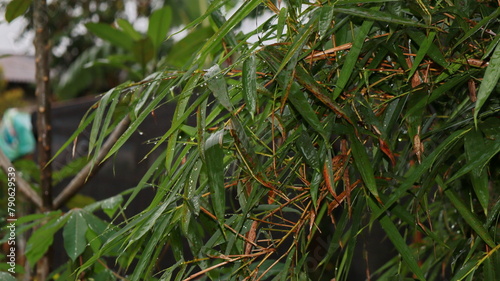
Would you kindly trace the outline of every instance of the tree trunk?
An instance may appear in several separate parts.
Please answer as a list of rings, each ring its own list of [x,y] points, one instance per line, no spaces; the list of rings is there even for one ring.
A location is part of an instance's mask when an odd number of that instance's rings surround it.
[[[35,47],[36,77],[37,118],[37,131],[38,135],[37,142],[37,149],[38,153],[37,157],[39,166],[41,170],[40,177],[40,182],[42,202],[42,211],[48,211],[52,210],[52,172],[49,163],[51,156],[51,124],[50,115],[51,111],[49,81],[50,83],[49,60],[50,47],[48,38],[48,24],[46,0],[34,0],[33,11],[35,35],[34,43]],[[36,280],[46,280],[50,270],[50,248],[46,255],[37,263]]]

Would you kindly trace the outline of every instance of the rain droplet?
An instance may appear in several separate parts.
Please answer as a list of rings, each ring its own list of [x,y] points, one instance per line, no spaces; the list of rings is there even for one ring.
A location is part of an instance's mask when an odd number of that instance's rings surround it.
[[[144,133],[143,132],[139,130],[139,132],[138,130],[139,135],[143,135]]]

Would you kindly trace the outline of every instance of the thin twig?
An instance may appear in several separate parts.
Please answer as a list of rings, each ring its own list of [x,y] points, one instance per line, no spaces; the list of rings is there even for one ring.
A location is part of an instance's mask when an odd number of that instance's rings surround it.
[[[42,200],[40,196],[36,193],[36,191],[31,188],[30,184],[21,177],[17,171],[16,172],[16,187],[32,202],[40,209],[42,209]],[[9,173],[9,167],[14,167],[14,166],[11,162],[6,156],[2,150],[0,150],[0,166],[5,173]]]
[[[118,139],[122,134],[128,127],[130,120],[127,115],[117,126],[109,136],[99,152],[97,158],[90,161],[72,180],[55,199],[53,205],[55,209],[59,208],[68,200],[82,188],[88,179],[94,175],[99,169],[103,163],[101,163]]]

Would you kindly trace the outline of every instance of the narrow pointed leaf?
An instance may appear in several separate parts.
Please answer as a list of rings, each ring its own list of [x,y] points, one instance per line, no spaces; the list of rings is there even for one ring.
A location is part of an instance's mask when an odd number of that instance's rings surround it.
[[[333,95],[333,100],[337,99],[343,91],[349,80],[354,71],[357,61],[366,37],[370,31],[373,25],[374,21],[364,21],[362,25],[359,29],[357,33],[351,48],[346,58],[339,76]]]
[[[248,109],[252,115],[255,114],[256,108],[257,93],[256,70],[256,60],[254,55],[252,55],[246,59],[243,65],[242,81],[243,85],[244,96],[246,103]]]
[[[209,189],[212,194],[211,199],[213,209],[218,220],[222,224],[224,220],[225,206],[224,174],[224,154],[222,146],[222,140],[224,133],[223,129],[211,135],[207,140],[204,147],[205,155],[205,162],[209,185]]]
[[[169,30],[172,18],[172,10],[169,6],[165,6],[157,10],[152,13],[149,18],[149,23],[147,33],[151,39],[155,50],[157,50],[161,44],[166,38],[168,30]]]
[[[121,47],[127,50],[132,50],[133,41],[131,37],[126,33],[111,26],[107,24],[101,23],[88,23],[84,26],[93,33],[102,39],[107,41],[116,46]]]
[[[497,85],[500,78],[500,44],[498,44],[492,56],[489,64],[487,68],[480,86],[477,96],[476,106],[474,112],[474,121],[477,127],[477,118],[480,111],[482,107],[486,101]],[[497,9],[500,10],[500,8]]]
[[[432,27],[422,24],[416,21],[411,20],[391,14],[384,12],[376,10],[357,7],[353,8],[335,8],[335,12],[339,13],[343,13],[359,17],[365,18],[369,20],[386,22],[394,24],[399,24],[407,26],[424,27],[428,28],[432,28]]]
[[[357,138],[354,134],[351,134],[349,140],[350,138],[352,153],[355,163],[354,163],[362,178],[365,185],[373,196],[379,201],[380,200],[375,179],[373,170],[372,163],[369,159],[365,148]]]
[[[134,40],[138,40],[142,38],[142,34],[140,33],[136,30],[135,29],[130,22],[124,19],[117,19],[117,21],[116,21],[119,27],[126,33]]]
[[[207,82],[208,86],[214,95],[221,104],[229,111],[233,111],[233,105],[232,105],[228,94],[226,82],[219,66],[214,64],[205,74],[204,78]]]
[[[446,195],[467,223],[483,240],[487,244],[494,249],[497,246],[494,240],[488,232],[486,228],[482,225],[481,221],[476,217],[462,201],[453,190],[448,188],[444,191]],[[439,179],[437,179],[438,184],[445,187],[445,184]]]
[[[405,239],[400,235],[399,231],[395,225],[388,216],[385,215],[379,219],[380,224],[404,261],[415,275],[421,280],[426,280],[425,276],[422,269],[420,268],[414,255],[411,250],[408,246]],[[375,213],[379,213],[380,210],[375,202],[371,198],[367,198],[370,208],[372,208]]]
[[[422,61],[424,57],[428,52],[435,37],[436,33],[435,31],[431,31],[429,34],[420,45],[420,47],[414,60],[412,68],[411,67],[410,72],[408,75],[408,79],[412,79],[411,78],[415,73],[420,66],[420,64]]]

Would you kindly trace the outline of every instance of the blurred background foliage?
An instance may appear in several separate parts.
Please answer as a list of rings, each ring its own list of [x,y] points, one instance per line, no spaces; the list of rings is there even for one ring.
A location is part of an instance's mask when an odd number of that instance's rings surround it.
[[[32,264],[45,254],[55,233],[62,229],[65,247],[70,261],[52,275],[60,279],[133,280],[352,280],[499,280],[499,198],[500,104],[498,83],[500,76],[500,10],[498,1],[455,0],[431,1],[365,0],[313,1],[244,1],[235,6],[232,1],[215,0],[207,2],[195,1],[200,11],[177,12],[183,3],[154,6],[160,17],[149,16],[146,30],[134,30],[118,15],[100,23],[114,25],[97,29],[95,23],[86,27],[109,44],[109,54],[84,58],[86,50],[72,60],[82,59],[81,65],[109,65],[114,55],[129,81],[107,91],[84,119],[79,130],[91,128],[90,155],[97,155],[98,148],[126,113],[132,122],[105,157],[113,157],[133,134],[139,133],[138,126],[165,103],[176,103],[170,129],[150,141],[159,154],[137,187],[111,198],[66,212],[56,211],[43,215],[45,222],[30,238],[26,255]],[[141,189],[153,189],[156,194],[149,207],[136,216],[114,223]],[[160,41],[152,30],[163,30],[164,26],[184,28],[189,33],[178,42]],[[394,249],[385,251],[390,256],[375,268],[370,261],[379,259],[382,251],[372,251],[370,246],[388,240]],[[382,230],[384,239],[364,240],[377,228]],[[269,10],[272,16],[259,23],[254,16]],[[102,209],[111,220],[106,222],[93,215]],[[37,224],[41,216],[24,217],[23,222]],[[251,25],[250,30],[240,31],[243,22]],[[114,112],[119,103],[129,111]],[[235,7],[231,16],[223,12]]]

